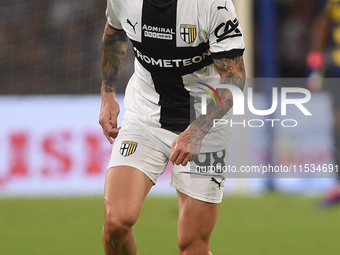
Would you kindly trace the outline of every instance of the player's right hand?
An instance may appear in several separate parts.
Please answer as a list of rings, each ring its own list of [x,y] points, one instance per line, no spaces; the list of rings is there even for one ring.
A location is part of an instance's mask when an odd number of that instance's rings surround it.
[[[116,101],[115,94],[113,93],[108,93],[104,92],[103,94],[102,92],[102,100],[100,113],[99,120],[100,125],[102,126],[103,132],[107,139],[112,145],[113,143],[113,139],[111,138],[116,138],[119,132],[120,128],[117,128],[117,118],[120,111],[120,108],[118,102]]]

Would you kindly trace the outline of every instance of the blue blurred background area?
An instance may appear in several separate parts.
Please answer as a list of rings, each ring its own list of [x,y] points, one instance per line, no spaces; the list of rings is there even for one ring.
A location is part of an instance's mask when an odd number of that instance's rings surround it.
[[[0,196],[71,195],[102,194],[106,166],[110,155],[110,147],[102,133],[98,121],[100,104],[101,64],[100,58],[101,40],[106,19],[105,15],[106,1],[82,0],[1,0],[0,5],[0,191]],[[246,41],[245,59],[249,86],[255,89],[254,100],[256,107],[270,108],[272,101],[272,87],[300,87],[307,88],[309,76],[315,72],[307,64],[308,57],[313,48],[316,28],[328,2],[323,0],[234,0],[238,16]],[[336,164],[336,148],[337,130],[333,128],[339,121],[339,114],[334,114],[333,103],[339,94],[336,78],[330,86],[324,86],[325,90],[314,91],[309,106],[313,111],[313,119],[301,119],[301,124],[294,131],[280,127],[271,128],[236,130],[231,147],[231,163],[253,165],[270,164],[301,165],[313,162],[317,164]],[[232,179],[226,189],[227,193],[261,194],[272,189],[287,193],[320,194],[335,183],[336,176],[334,172],[324,178],[300,176],[280,179],[276,174],[265,174],[259,179]],[[340,42],[339,8],[333,11],[334,18],[327,36],[323,51],[325,62],[320,77],[326,85],[326,77],[337,77],[336,73],[326,71],[337,65]],[[133,71],[134,52],[130,44],[120,76],[118,90],[123,113],[123,95],[127,82]],[[152,193],[156,195],[165,194],[175,195],[174,191],[168,187],[169,167]],[[241,159],[235,159],[241,150],[246,150]],[[282,118],[277,111],[271,118]]]

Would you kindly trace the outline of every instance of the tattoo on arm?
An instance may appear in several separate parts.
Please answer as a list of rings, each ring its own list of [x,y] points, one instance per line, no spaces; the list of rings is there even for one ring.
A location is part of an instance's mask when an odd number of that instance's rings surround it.
[[[242,90],[244,89],[245,79],[246,77],[244,63],[242,55],[237,57],[233,58],[214,59],[215,68],[220,75],[221,77],[221,84],[229,84],[234,85],[238,87]]]
[[[127,49],[128,41],[127,37],[124,31],[120,31],[116,30],[108,25],[106,25],[103,37],[102,44],[101,54],[102,64],[102,83],[101,92],[116,92],[117,88],[117,83],[121,67],[125,57]]]
[[[242,55],[237,57],[231,58],[214,59],[214,63],[215,67],[221,78],[220,84],[227,84],[234,85],[243,90],[245,85],[246,74]],[[218,104],[216,107],[212,99],[208,101],[207,108],[207,115],[203,115],[199,116],[195,122],[199,129],[205,134],[210,130],[213,125],[214,119],[220,119],[230,110],[233,105],[233,100],[232,93],[227,89],[216,89],[222,101],[222,105]]]

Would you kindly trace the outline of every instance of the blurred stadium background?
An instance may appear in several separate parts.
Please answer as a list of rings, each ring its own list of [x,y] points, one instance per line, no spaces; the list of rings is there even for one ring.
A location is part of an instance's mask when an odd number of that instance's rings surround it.
[[[106,1],[82,0],[0,0],[0,209],[0,254],[101,254],[102,197],[106,166],[108,162],[111,147],[102,134],[98,121],[100,102],[101,65],[100,58],[101,37],[106,20],[105,15]],[[340,234],[339,223],[339,210],[321,211],[314,207],[319,195],[335,184],[335,174],[331,173],[318,178],[312,175],[293,176],[298,178],[281,178],[277,175],[267,174],[259,178],[234,178],[227,181],[226,194],[212,244],[213,254],[339,254],[340,250],[337,239]],[[265,109],[270,108],[272,86],[305,86],[308,72],[306,61],[310,48],[313,26],[325,0],[234,0],[247,45],[245,57],[249,86],[254,86],[256,106]],[[313,113],[313,118],[307,119],[289,112],[287,118],[299,119],[299,126],[293,130],[280,127],[255,129],[235,129],[230,152],[232,165],[275,165],[334,164],[333,152],[334,148],[332,97],[326,92],[314,93],[308,107]],[[169,168],[151,191],[151,197],[147,199],[140,220],[135,229],[140,254],[177,254],[176,241],[177,207],[174,190],[168,186]],[[122,101],[125,86],[133,70],[133,52],[130,46],[119,80],[119,100]],[[332,56],[326,54],[326,63],[331,62]],[[335,47],[330,38],[328,48]],[[280,120],[279,112],[271,116]]]

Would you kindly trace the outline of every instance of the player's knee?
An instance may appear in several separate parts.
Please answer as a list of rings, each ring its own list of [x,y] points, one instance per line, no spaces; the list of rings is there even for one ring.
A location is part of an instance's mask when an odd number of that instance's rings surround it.
[[[104,224],[104,233],[106,237],[106,239],[110,241],[111,242],[115,242],[125,238],[128,235],[132,228],[135,223],[135,220],[131,217],[127,216],[118,216],[114,214],[110,213],[107,213],[105,217]]]
[[[208,254],[209,250],[209,238],[202,237],[200,238],[197,237],[192,239],[179,238],[178,240],[178,244],[179,250],[181,255],[204,255]]]

